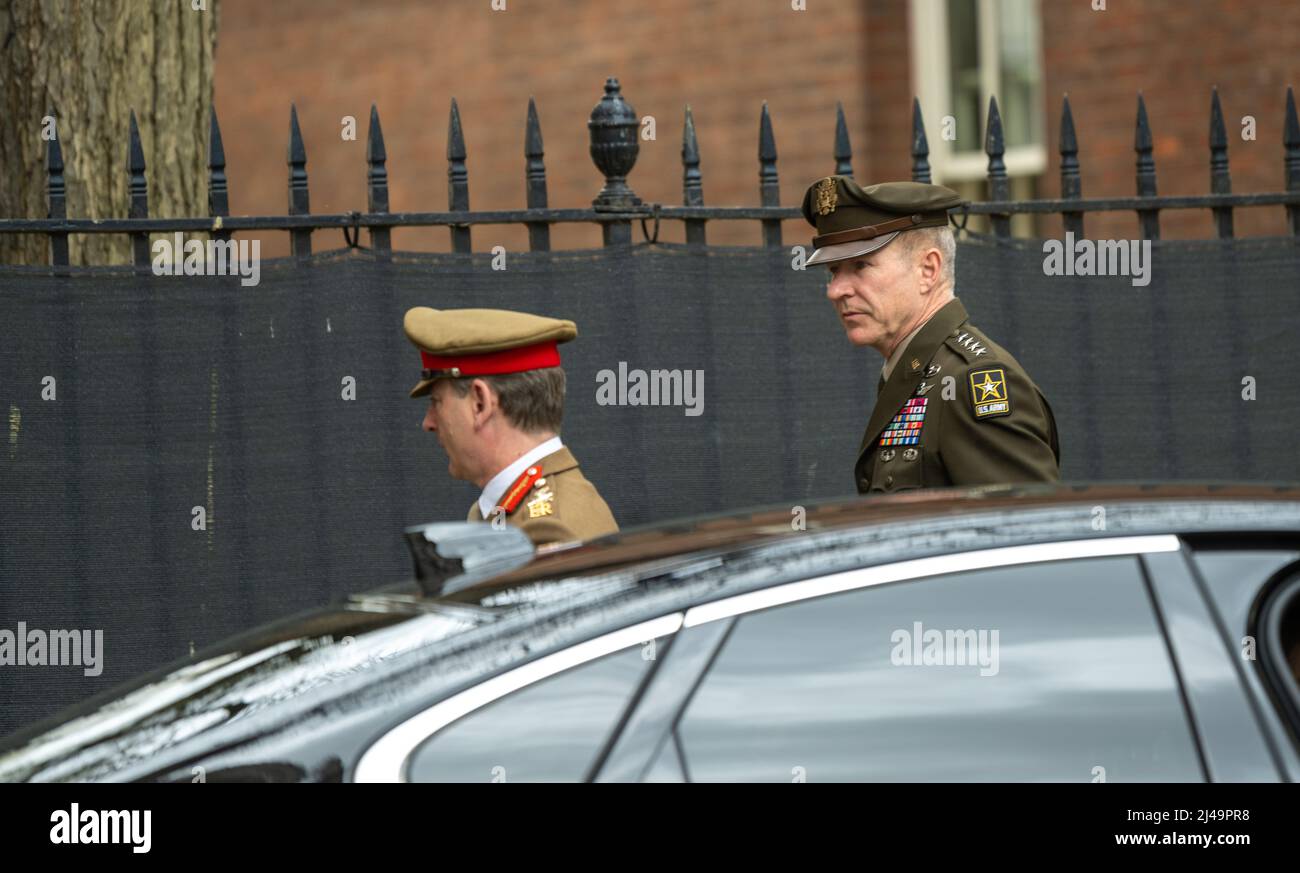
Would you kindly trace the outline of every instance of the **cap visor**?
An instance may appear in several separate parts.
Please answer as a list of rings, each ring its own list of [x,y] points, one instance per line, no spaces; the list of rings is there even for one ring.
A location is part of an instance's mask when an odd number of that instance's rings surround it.
[[[421,380],[410,392],[409,397],[414,398],[429,394],[433,385],[436,380]]]
[[[804,266],[822,264],[857,257],[876,251],[891,242],[902,231],[894,231],[886,235],[869,240],[853,241],[816,249]]]

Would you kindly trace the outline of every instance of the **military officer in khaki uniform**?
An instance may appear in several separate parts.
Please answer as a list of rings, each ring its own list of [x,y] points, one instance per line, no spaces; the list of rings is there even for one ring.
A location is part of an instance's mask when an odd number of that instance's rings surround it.
[[[520,528],[537,544],[592,539],[619,530],[612,513],[559,436],[566,383],[557,346],[577,336],[574,322],[509,311],[486,309],[439,310],[418,306],[405,313],[404,331],[420,352],[423,368],[421,381],[410,391],[410,397],[430,396],[430,404],[422,428],[435,434],[447,453],[452,477],[475,483],[483,491],[468,512],[468,520],[501,519]]]
[[[827,294],[851,343],[874,347],[884,358],[876,402],[859,449],[854,475],[859,493],[890,492],[927,487],[1054,481],[1059,480],[1059,443],[1053,413],[1041,391],[1012,355],[969,322],[967,311],[954,294],[955,245],[946,210],[962,203],[956,192],[941,186],[909,182],[890,182],[862,187],[847,176],[825,177],[808,188],[802,206],[803,217],[818,230],[807,265],[825,265],[830,272]]]

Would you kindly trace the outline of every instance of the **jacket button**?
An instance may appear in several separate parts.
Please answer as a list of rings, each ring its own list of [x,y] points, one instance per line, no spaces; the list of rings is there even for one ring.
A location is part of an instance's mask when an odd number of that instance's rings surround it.
[[[867,477],[863,476],[858,478],[858,484],[861,489],[865,490],[870,487],[870,481]]]
[[[887,475],[884,480],[884,484],[887,488],[892,486],[895,478],[891,475]]]

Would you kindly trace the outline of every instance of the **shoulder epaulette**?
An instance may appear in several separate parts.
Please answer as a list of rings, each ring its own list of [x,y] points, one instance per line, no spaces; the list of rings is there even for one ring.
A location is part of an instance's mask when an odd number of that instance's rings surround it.
[[[513,512],[523,498],[529,491],[536,480],[541,477],[542,473],[540,465],[532,465],[525,470],[523,474],[507,489],[499,505],[507,513]]]
[[[971,332],[958,328],[946,339],[946,344],[960,354],[969,362],[975,361],[983,356],[989,355],[991,351],[982,338]]]

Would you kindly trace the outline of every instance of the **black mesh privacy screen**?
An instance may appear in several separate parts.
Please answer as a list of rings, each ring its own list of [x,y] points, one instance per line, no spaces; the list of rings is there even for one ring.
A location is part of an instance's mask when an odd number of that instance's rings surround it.
[[[510,256],[504,270],[493,269],[491,255],[399,255],[387,262],[363,252],[265,263],[255,288],[229,278],[167,278],[105,268],[59,277],[31,268],[0,268],[0,407],[7,426],[0,452],[0,628],[103,629],[104,671],[92,679],[76,667],[0,667],[0,734],[245,627],[345,594],[393,581],[409,572],[401,528],[418,522],[463,518],[478,489],[450,479],[436,439],[419,428],[426,404],[406,397],[421,368],[400,327],[409,306],[512,308],[573,319],[581,335],[561,349],[569,385],[563,436],[624,526],[723,509],[850,494],[856,448],[873,403],[880,357],[849,345],[825,296],[824,270],[794,271],[789,252],[658,245]],[[978,239],[959,246],[957,292],[977,325],[1018,357],[1052,402],[1060,429],[1065,479],[1300,479],[1300,392],[1290,368],[1300,333],[1300,249],[1293,239],[1156,243],[1151,285],[1135,288],[1127,278],[1046,277],[1040,242],[995,243]],[[677,406],[604,406],[597,403],[597,372],[627,368],[703,371],[701,415]],[[205,507],[206,530],[191,528],[197,506]],[[355,380],[355,400],[342,397],[348,378]],[[1242,399],[1249,378],[1257,399]]]

